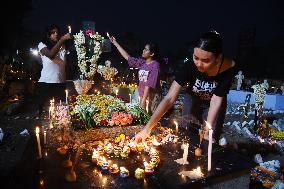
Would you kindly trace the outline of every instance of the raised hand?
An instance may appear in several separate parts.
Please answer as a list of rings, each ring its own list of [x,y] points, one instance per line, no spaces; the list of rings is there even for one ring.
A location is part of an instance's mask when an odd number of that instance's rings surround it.
[[[72,35],[69,33],[67,33],[60,38],[65,41],[71,39],[72,39]]]

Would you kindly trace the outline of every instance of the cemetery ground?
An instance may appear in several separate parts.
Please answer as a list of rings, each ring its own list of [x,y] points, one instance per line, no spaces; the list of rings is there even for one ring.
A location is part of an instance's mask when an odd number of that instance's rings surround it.
[[[43,119],[47,119],[47,116],[45,117],[38,118],[32,96],[25,98],[22,104],[9,115],[5,112],[1,112],[0,123],[0,127],[4,131],[4,136],[3,140],[0,144],[0,169],[1,183],[6,183],[15,182],[19,179],[27,179],[31,174],[29,173],[36,171],[35,167],[38,166],[36,157],[37,151],[36,152],[35,130],[34,132],[35,126],[40,124]],[[278,159],[283,167],[284,164],[284,157],[283,152],[281,152],[270,145],[264,144],[256,140],[252,140],[244,133],[239,133],[232,127],[225,124],[222,136],[226,138],[227,142],[227,148],[231,148],[236,151],[252,160],[254,159],[255,154],[261,154],[263,161],[274,160]],[[247,173],[231,179],[229,175],[227,180],[217,181],[208,185],[206,189],[233,188],[249,188],[250,178],[250,174]],[[237,121],[248,121],[253,120],[254,115],[249,115],[249,117],[244,120],[243,115],[227,114],[226,117],[225,123]],[[284,113],[281,114],[266,115],[275,119],[284,119]],[[31,153],[35,154],[33,161],[27,161],[26,156]],[[29,145],[34,147],[28,148]],[[173,114],[169,117],[175,116]]]

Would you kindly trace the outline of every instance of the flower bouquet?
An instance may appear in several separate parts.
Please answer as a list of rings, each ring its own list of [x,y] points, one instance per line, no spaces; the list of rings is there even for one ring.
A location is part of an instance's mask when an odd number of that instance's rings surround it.
[[[78,94],[86,94],[92,86],[93,82],[89,80],[77,80],[73,81],[75,88]]]
[[[123,125],[127,125],[139,123],[145,123],[149,120],[149,116],[145,110],[141,109],[138,104],[130,103],[125,103],[121,100],[110,95],[87,95],[83,94],[77,96],[75,102],[71,104],[71,116],[74,121],[78,119],[83,122],[86,128],[90,128],[94,126],[106,126]]]
[[[111,78],[113,78],[118,72],[116,68],[112,67],[111,68],[111,63],[108,59],[105,63],[105,66],[99,65],[98,68],[98,73],[101,74],[102,78],[103,76],[105,80],[111,80]]]

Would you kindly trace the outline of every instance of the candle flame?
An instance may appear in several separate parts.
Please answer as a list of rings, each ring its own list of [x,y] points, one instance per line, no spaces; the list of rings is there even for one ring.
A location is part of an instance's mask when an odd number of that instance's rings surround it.
[[[112,166],[113,168],[117,168],[118,167],[117,164],[113,164]]]
[[[110,38],[110,36],[108,32],[106,34],[108,35],[106,36]]]
[[[152,142],[153,145],[155,146],[159,146],[160,144],[156,139],[155,137]]]
[[[128,170],[124,167],[120,167],[120,171],[123,172],[121,171],[126,171]]]
[[[42,179],[40,179],[40,185],[43,186],[44,184],[44,180]]]
[[[71,33],[71,27],[72,26],[68,25],[68,32]]]
[[[144,158],[144,163],[143,163],[145,167],[149,166],[149,163],[147,161],[146,162]]]
[[[178,122],[175,120],[173,121],[176,126],[178,126]]]
[[[36,127],[36,134],[39,134],[39,127]]]

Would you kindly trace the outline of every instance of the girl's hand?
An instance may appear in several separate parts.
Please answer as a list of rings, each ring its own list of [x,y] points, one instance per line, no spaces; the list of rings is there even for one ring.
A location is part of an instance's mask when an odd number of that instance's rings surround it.
[[[111,42],[112,43],[116,46],[118,44],[114,36],[109,36],[109,38]]]
[[[139,132],[140,133],[136,134],[135,138],[135,142],[137,143],[141,142],[145,142],[145,139],[149,137],[150,137],[150,132],[148,131],[144,128],[144,129]]]
[[[67,33],[60,38],[64,41],[71,39],[72,39],[72,35],[69,33]]]

